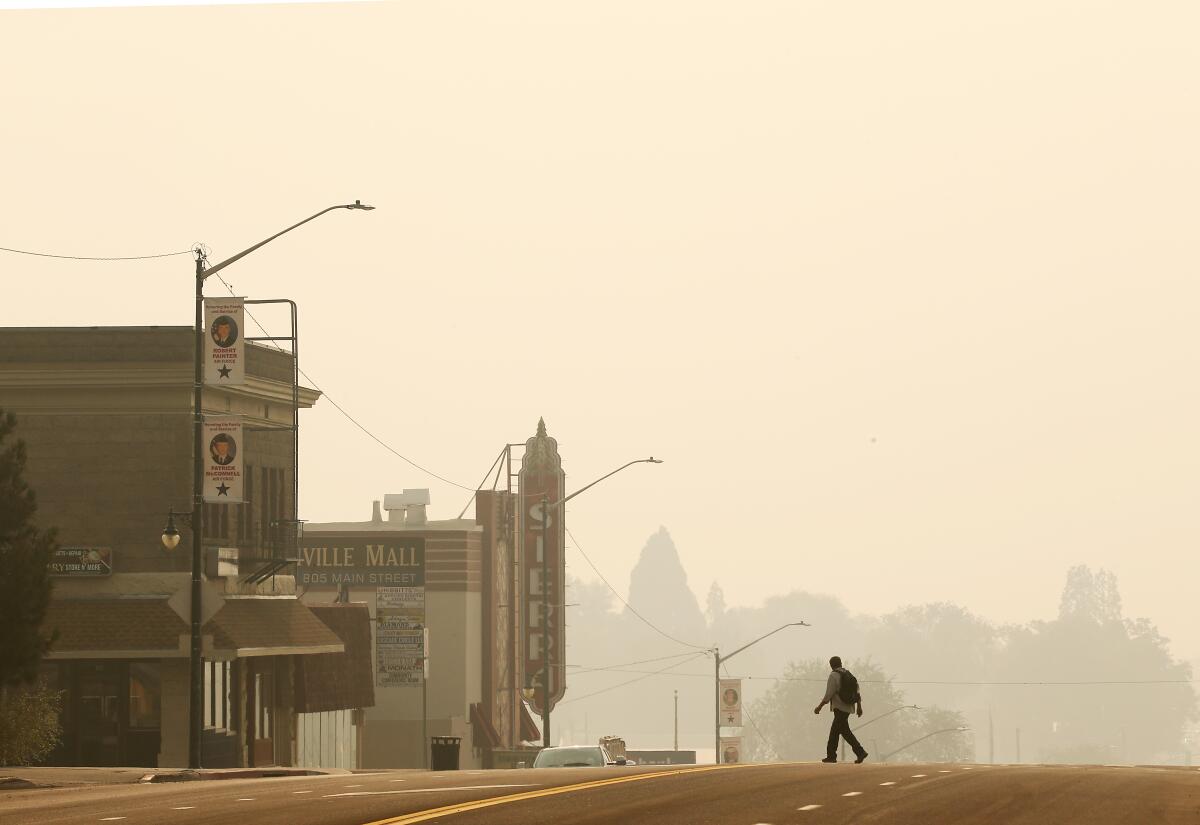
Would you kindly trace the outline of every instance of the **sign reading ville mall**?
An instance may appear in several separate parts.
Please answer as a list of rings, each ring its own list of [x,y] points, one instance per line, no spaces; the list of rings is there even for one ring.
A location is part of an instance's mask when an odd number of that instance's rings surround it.
[[[414,587],[424,586],[425,558],[425,538],[346,534],[306,537],[302,541],[297,572],[298,584],[311,588],[336,588],[342,585],[357,587],[397,586]]]

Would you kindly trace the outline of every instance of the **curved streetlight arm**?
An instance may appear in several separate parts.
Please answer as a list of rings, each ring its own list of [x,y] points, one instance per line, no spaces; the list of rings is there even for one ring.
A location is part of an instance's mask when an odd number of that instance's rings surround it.
[[[859,725],[854,728],[855,731],[859,730],[874,722],[905,709],[911,709],[920,710],[921,708],[916,705],[907,705],[895,708],[885,713],[875,717]]]
[[[629,462],[599,478],[582,488],[566,496],[560,500],[552,504],[547,505],[547,509],[554,509],[564,504],[571,499],[582,493],[606,479],[635,464],[642,463],[649,463],[660,464],[664,462],[660,459],[657,459],[652,456],[645,459],[639,459]]]
[[[742,646],[731,653],[723,656],[717,654],[719,663],[722,663],[755,644],[789,627],[796,626],[803,626],[808,627],[812,625],[802,621],[785,624]]]
[[[885,762],[893,756],[931,737],[945,733],[952,732],[963,732],[970,729],[968,727],[959,727],[951,728],[935,731],[909,743],[883,756],[881,760]]]
[[[263,240],[227,259],[213,266],[203,270],[203,277],[207,278],[277,238],[331,211],[339,209],[350,209],[373,210],[374,207],[362,204],[358,200],[353,204],[347,204],[331,206]]]

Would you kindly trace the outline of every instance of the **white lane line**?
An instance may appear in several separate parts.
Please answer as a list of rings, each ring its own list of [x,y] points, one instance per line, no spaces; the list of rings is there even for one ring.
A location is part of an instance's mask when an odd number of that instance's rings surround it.
[[[308,794],[313,792],[310,790],[301,790],[299,791],[295,791],[292,793],[297,794]]]
[[[863,792],[853,791],[846,793],[842,794],[843,797],[851,797],[861,795]]]
[[[427,788],[402,790],[374,791],[356,791],[323,795],[324,798],[357,797],[379,795],[401,795],[427,793],[439,793],[449,791],[461,791],[484,790],[507,788],[542,787],[536,784],[496,784],[488,785]]]
[[[801,811],[808,811],[815,810],[823,806],[819,804],[810,804],[801,807],[796,810]]]
[[[938,771],[940,773],[948,773],[952,772],[949,770],[943,769]]]
[[[388,781],[392,782],[405,782],[408,780],[402,779],[393,779]]]
[[[174,810],[187,810],[194,809],[195,806],[181,806],[172,808]]]
[[[897,784],[896,782],[892,781],[887,781],[889,782],[884,782],[880,783],[880,786],[892,786]]]
[[[912,775],[911,779],[912,778],[923,778],[927,776],[926,774],[918,774],[916,775]]]
[[[255,798],[239,798],[235,800],[238,801],[255,801]]]
[[[364,783],[360,783],[358,784],[346,785],[345,788],[351,788],[362,787]]]
[[[122,820],[126,818],[125,816],[115,816],[102,818],[98,821],[111,821]]]

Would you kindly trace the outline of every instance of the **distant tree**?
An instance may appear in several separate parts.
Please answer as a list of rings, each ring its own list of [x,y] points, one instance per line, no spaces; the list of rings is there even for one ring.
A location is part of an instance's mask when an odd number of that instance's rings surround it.
[[[1000,647],[1000,637],[996,628],[983,619],[952,603],[942,602],[905,607],[885,615],[873,624],[867,635],[867,648],[878,662],[898,679],[926,682],[908,691],[915,704],[960,705],[965,702],[972,703],[981,690],[961,683],[986,681],[995,665],[995,657]],[[937,681],[960,683],[940,685],[928,684]]]
[[[687,574],[671,536],[665,527],[661,528],[648,539],[630,575],[629,601],[642,616],[669,633],[688,640],[702,639],[706,634],[707,628],[695,594],[688,585]],[[632,615],[627,609],[626,616]]]
[[[40,531],[35,524],[36,498],[23,477],[26,460],[26,450],[23,440],[12,440],[17,421],[13,415],[0,410],[0,629],[0,688],[34,680],[42,657],[53,639],[42,632],[41,627],[50,599],[51,585],[49,565],[55,545],[53,531]]]
[[[1118,622],[1122,620],[1122,604],[1115,575],[1109,571],[1101,569],[1094,572],[1085,565],[1078,565],[1069,570],[1060,602],[1059,620],[1077,620],[1094,623]]]
[[[1115,576],[1106,571],[1077,566],[1068,572],[1058,619],[1007,630],[1005,647],[997,662],[997,681],[1033,683],[998,686],[993,692],[991,702],[1004,726],[1022,729],[1023,759],[1050,762],[1182,762],[1186,749],[1183,740],[1188,720],[1195,717],[1197,705],[1189,664],[1172,659],[1167,642],[1147,619],[1124,619]]]
[[[724,594],[722,588],[715,580],[710,587],[706,601],[706,606],[705,617],[710,627],[714,627],[723,619],[727,609]]]

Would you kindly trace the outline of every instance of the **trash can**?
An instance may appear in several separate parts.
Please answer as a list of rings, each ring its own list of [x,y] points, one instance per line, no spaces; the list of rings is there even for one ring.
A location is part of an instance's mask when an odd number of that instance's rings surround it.
[[[459,754],[461,737],[435,736],[431,738],[431,771],[459,770]]]

